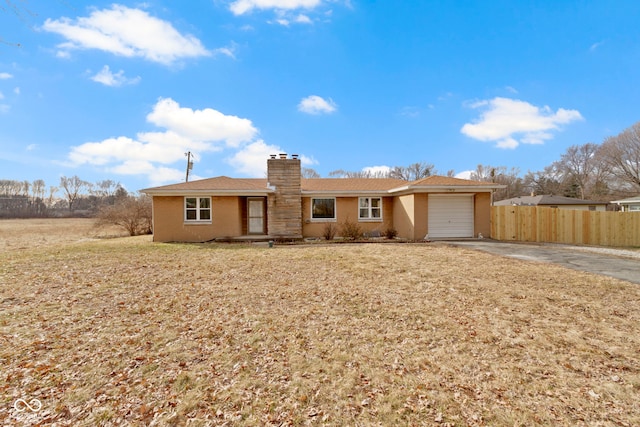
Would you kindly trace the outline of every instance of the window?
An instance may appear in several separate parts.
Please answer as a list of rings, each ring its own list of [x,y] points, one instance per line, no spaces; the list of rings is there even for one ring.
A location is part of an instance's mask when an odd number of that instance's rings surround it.
[[[311,219],[323,219],[336,220],[335,198],[311,198]]]
[[[185,221],[211,221],[211,197],[185,197]]]
[[[597,210],[596,207],[597,206],[590,205],[588,208],[589,211],[595,211]]]
[[[360,197],[359,200],[359,219],[366,220],[382,220],[382,199],[379,197]]]

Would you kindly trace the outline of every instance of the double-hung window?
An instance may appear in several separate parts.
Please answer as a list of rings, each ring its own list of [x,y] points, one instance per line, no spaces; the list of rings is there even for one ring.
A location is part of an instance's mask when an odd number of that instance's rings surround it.
[[[382,198],[378,197],[359,197],[359,220],[382,220]]]
[[[335,198],[311,198],[311,218],[314,220],[336,220],[336,202]]]
[[[185,222],[211,222],[211,197],[185,197]]]

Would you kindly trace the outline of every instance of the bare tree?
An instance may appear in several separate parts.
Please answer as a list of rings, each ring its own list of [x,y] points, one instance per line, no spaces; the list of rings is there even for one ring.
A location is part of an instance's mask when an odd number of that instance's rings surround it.
[[[433,164],[422,162],[417,162],[405,167],[406,166],[395,166],[388,171],[382,170],[373,171],[369,170],[357,171],[347,171],[340,169],[329,172],[329,177],[346,178],[394,178],[409,181],[418,180],[430,176],[435,173],[435,168]]]
[[[97,197],[105,198],[110,197],[115,195],[115,193],[120,185],[120,183],[112,180],[104,180],[96,182],[93,192]]]
[[[38,199],[44,199],[45,195],[45,191],[46,185],[44,180],[40,179],[32,182],[31,189],[33,198]]]
[[[626,129],[617,136],[607,138],[601,146],[599,152],[603,162],[607,165],[612,176],[618,179],[622,186],[621,190],[627,190],[631,192],[636,192],[640,191],[640,122]]]
[[[80,195],[83,189],[90,187],[90,183],[82,180],[77,176],[69,178],[62,176],[60,180],[60,186],[64,192],[68,203],[69,212],[73,212],[74,204]]]
[[[16,196],[21,194],[23,186],[23,184],[21,181],[9,180],[0,180],[0,194],[7,196]]]
[[[557,171],[555,165],[546,166],[543,171],[532,172],[530,170],[525,176],[523,182],[524,187],[528,189],[530,193],[544,195],[556,195],[563,194],[564,190],[564,186],[562,182],[562,174]]]
[[[55,199],[55,194],[59,191],[59,187],[54,186],[50,186],[49,189],[49,194],[48,198],[47,205],[49,208],[53,207]]]
[[[128,196],[119,198],[114,205],[104,206],[98,211],[96,227],[101,227],[107,225],[116,225],[126,230],[131,236],[143,234],[148,234],[152,232],[152,202],[150,197],[143,195],[138,197]]]
[[[12,15],[21,21],[26,27],[32,27],[31,18],[37,17],[38,13],[33,9],[32,9],[28,0],[0,0],[0,12]],[[21,43],[5,41],[2,34],[0,34],[0,43],[20,47]],[[57,2],[64,5],[70,9],[74,9],[70,3],[66,0],[58,0]]]
[[[318,172],[311,168],[302,168],[302,173],[301,171],[302,178],[308,178],[306,179],[313,178],[320,178],[320,174]]]
[[[552,165],[561,177],[560,179],[564,187],[563,194],[569,197],[575,197],[583,199],[599,199],[604,197],[608,192],[607,179],[609,175],[609,171],[600,154],[600,146],[594,143],[588,143],[581,145],[576,145],[569,147],[559,160]]]
[[[377,172],[373,173],[370,171],[347,171],[340,169],[329,172],[329,176],[335,178],[381,178],[386,177],[386,173],[382,172]]]
[[[388,177],[393,178],[401,179],[407,181],[413,181],[422,179],[432,175],[435,170],[435,165],[423,162],[417,162],[405,167],[401,166],[394,166],[388,174]]]
[[[483,165],[479,164],[474,172],[471,173],[470,178],[471,180],[495,183],[505,185],[505,188],[496,190],[494,194],[494,197],[496,201],[518,196],[524,194],[524,186],[522,178],[519,177],[519,169],[515,168],[508,169],[504,166],[495,167],[488,165]]]

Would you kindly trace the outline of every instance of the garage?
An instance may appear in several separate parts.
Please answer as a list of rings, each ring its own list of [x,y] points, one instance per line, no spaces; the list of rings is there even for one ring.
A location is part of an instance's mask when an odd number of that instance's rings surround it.
[[[473,195],[467,194],[448,194],[444,195],[430,194],[428,200],[428,234],[429,238],[465,238],[474,237],[474,212]]]

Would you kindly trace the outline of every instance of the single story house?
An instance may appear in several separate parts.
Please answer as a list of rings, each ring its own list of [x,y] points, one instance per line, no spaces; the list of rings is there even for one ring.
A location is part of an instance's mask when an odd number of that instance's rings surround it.
[[[606,211],[606,207],[608,203],[566,197],[562,196],[548,195],[532,195],[530,196],[521,196],[494,202],[494,206],[539,206],[563,209],[598,211]]]
[[[295,239],[311,237],[322,237],[328,224],[337,227],[336,236],[340,237],[340,226],[347,221],[357,223],[364,232],[370,235],[382,234],[389,228],[396,229],[398,237],[413,240],[440,238],[468,238],[490,235],[492,193],[503,185],[439,176],[432,176],[412,182],[397,179],[379,178],[329,178],[307,179],[301,177],[301,163],[297,155],[279,154],[267,159],[267,179],[218,177],[145,189],[140,191],[152,197],[154,242],[201,242],[242,237],[260,239]]]
[[[629,198],[614,201],[610,202],[621,206],[622,211],[627,212],[631,211],[640,212],[640,196],[637,196]]]

